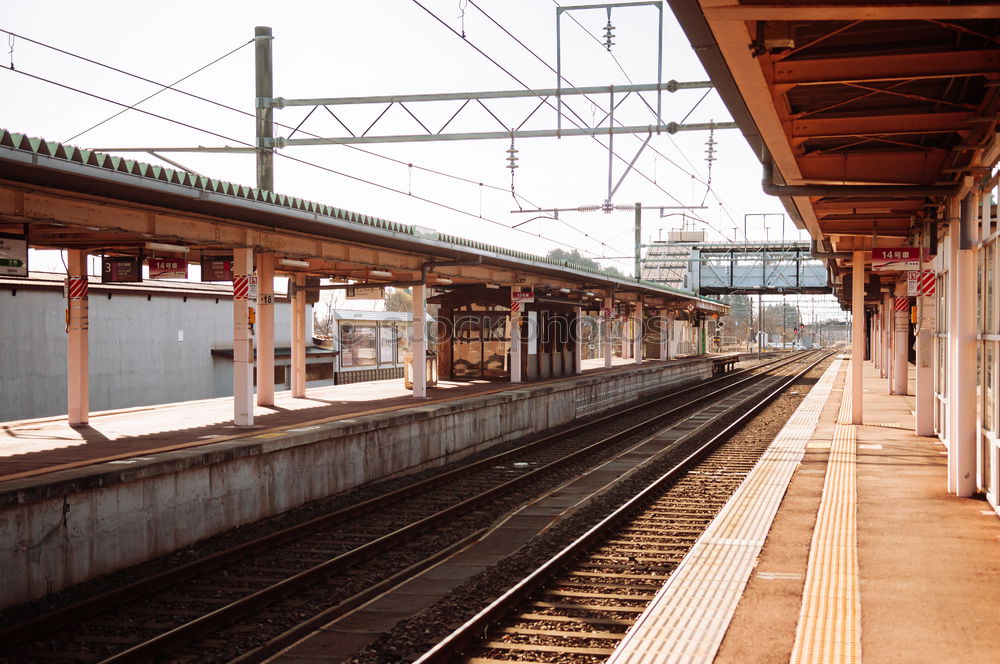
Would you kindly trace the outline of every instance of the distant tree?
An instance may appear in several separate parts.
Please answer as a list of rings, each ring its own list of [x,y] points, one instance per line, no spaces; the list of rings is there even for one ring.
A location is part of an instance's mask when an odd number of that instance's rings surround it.
[[[384,298],[385,311],[402,312],[407,312],[412,311],[412,294],[410,288],[391,288]]]
[[[585,257],[576,248],[569,252],[563,249],[555,248],[547,251],[546,258],[554,260],[568,262],[571,266],[575,266],[602,271],[609,274],[620,277],[624,276],[622,272],[614,266],[608,267],[603,266],[595,260]]]
[[[313,306],[314,328],[314,334],[328,337],[332,336],[335,328],[334,313],[338,308],[342,308],[345,301],[345,295],[343,290],[325,290],[320,292],[320,301]]]

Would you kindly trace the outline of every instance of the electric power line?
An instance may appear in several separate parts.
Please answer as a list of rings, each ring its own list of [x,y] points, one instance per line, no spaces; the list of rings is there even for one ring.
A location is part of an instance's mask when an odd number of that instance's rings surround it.
[[[403,191],[390,186],[346,173],[299,158],[288,155],[275,150],[275,154],[291,161],[315,168],[359,182],[409,197],[464,215],[489,222],[508,230],[512,230],[543,239],[571,249],[579,249],[574,246],[546,236],[511,227],[498,221],[428,198]],[[145,115],[203,133],[247,147],[254,147],[252,144],[232,137],[179,120],[134,107],[130,109]],[[14,72],[36,80],[124,108],[129,108],[128,104],[118,101],[31,73],[21,69],[15,69]]]

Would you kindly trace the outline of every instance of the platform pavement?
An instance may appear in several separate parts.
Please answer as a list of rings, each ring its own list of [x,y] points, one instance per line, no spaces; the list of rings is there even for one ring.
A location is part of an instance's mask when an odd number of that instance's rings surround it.
[[[683,647],[714,640],[687,625],[680,627],[667,606],[661,606],[659,653],[633,654],[637,661],[659,664],[673,661],[754,664],[777,662],[1000,662],[1000,601],[1000,519],[984,500],[957,498],[947,493],[945,447],[937,439],[916,436],[913,429],[913,396],[891,396],[869,362],[864,365],[864,425],[849,425],[849,407],[841,408],[847,366],[845,362],[817,422],[730,621],[723,628],[722,646],[692,648],[698,655],[674,657]],[[687,595],[682,600],[703,602],[702,615],[720,611],[717,589],[696,600]]]
[[[309,425],[316,421],[352,417],[412,407],[419,404],[478,396],[519,387],[506,382],[481,380],[461,381],[440,381],[437,386],[428,388],[428,400],[415,400],[400,379],[308,388],[306,398],[293,398],[288,390],[275,392],[275,406],[254,406],[255,425],[250,429],[233,426],[232,397],[225,397],[112,410],[92,414],[89,426],[70,427],[65,416],[0,423],[0,482],[25,473],[42,472],[49,468],[145,454],[182,444],[194,446],[224,441],[231,437],[258,434],[265,429]],[[611,369],[605,368],[603,359],[583,360],[583,375],[620,370],[635,366],[634,360],[615,357]],[[660,361],[647,360],[645,364],[656,364]],[[534,381],[533,386],[546,381]]]

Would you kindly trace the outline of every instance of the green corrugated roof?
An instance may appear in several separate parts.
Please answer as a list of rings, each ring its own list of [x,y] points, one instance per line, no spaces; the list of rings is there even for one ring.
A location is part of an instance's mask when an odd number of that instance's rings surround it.
[[[192,173],[83,149],[0,129],[0,146],[139,177],[243,199],[307,212],[340,220],[417,237],[416,226],[392,221],[297,198],[206,177]],[[623,276],[569,261],[554,259],[438,232],[437,237],[441,242],[522,260],[527,260],[561,267],[565,267],[684,296],[716,302],[710,298],[704,298],[690,292],[671,288],[655,283]]]

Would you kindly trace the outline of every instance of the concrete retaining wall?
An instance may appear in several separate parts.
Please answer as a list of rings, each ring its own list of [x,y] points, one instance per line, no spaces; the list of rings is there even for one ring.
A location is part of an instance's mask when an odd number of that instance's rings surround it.
[[[376,480],[451,461],[489,447],[640,399],[668,387],[711,377],[712,360],[694,358],[514,389],[488,395],[377,414],[83,468],[8,483],[0,493],[0,608],[23,602],[173,551],[201,539]]]

